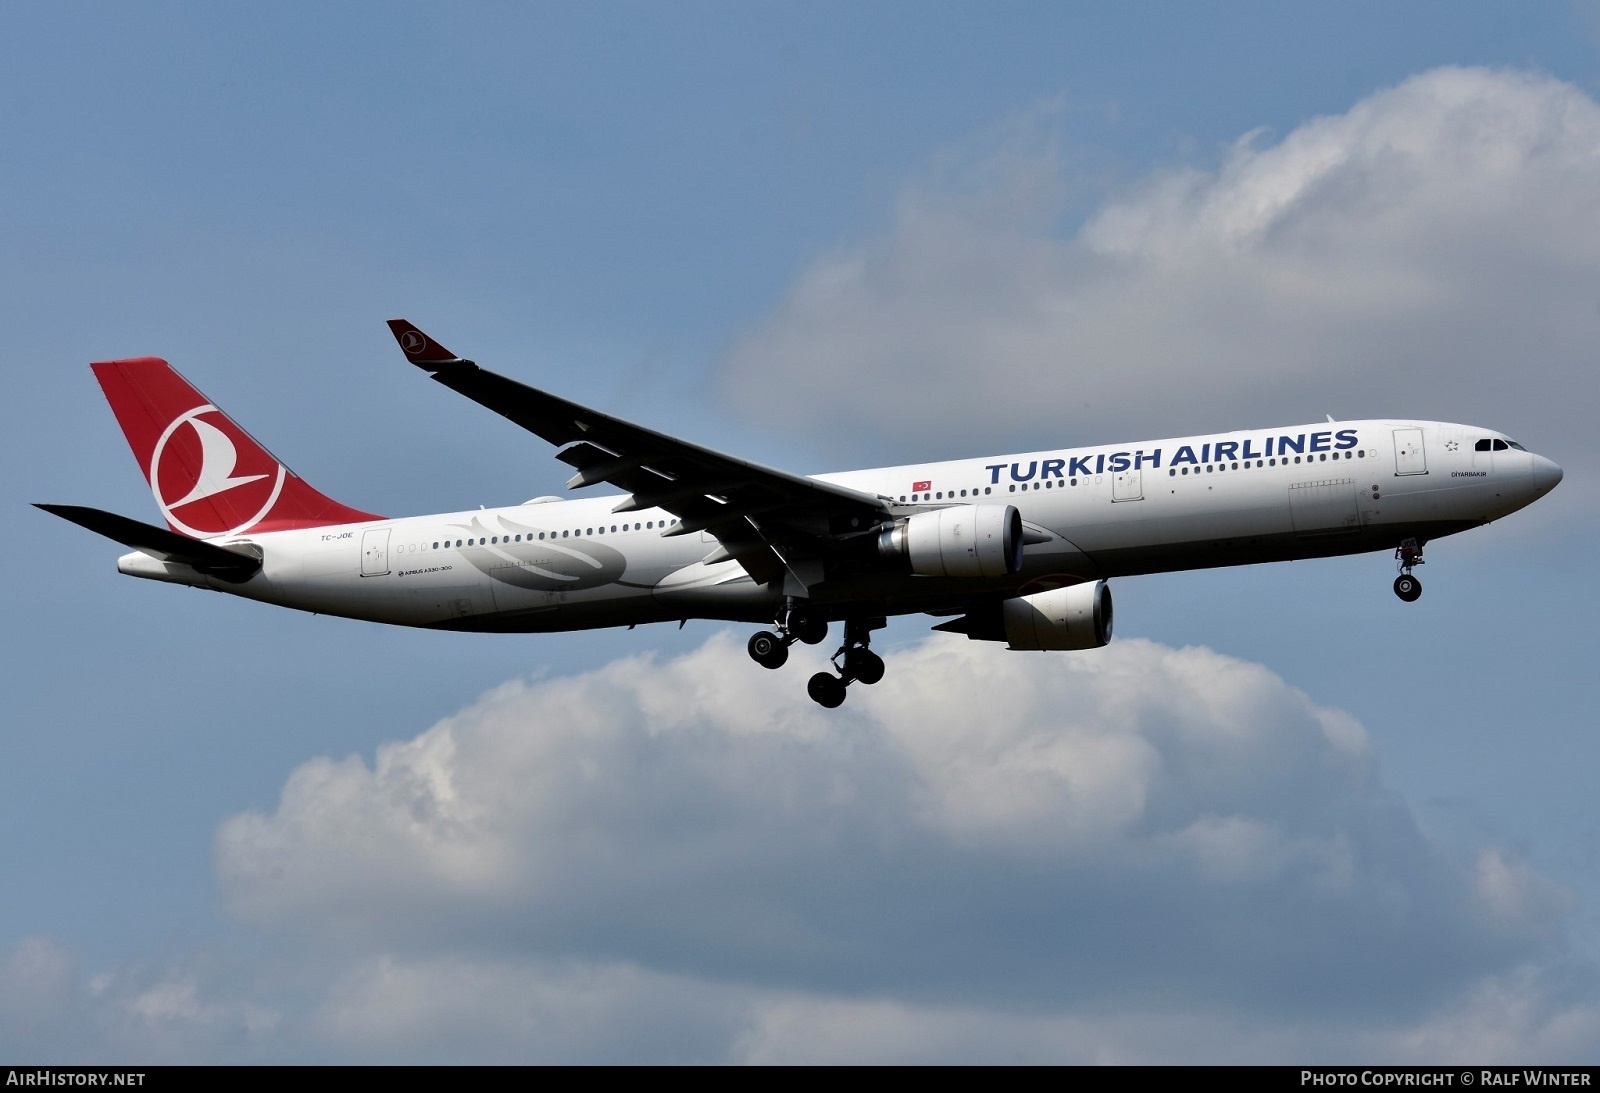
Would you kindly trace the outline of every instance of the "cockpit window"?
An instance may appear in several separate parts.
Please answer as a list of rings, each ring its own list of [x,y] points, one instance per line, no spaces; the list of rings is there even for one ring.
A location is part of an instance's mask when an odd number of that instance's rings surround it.
[[[1477,440],[1474,450],[1480,452],[1486,452],[1491,450],[1491,440],[1487,438]]]
[[[1510,448],[1521,451],[1528,451],[1525,447],[1519,443],[1513,440],[1512,440],[1508,442],[1510,447]]]

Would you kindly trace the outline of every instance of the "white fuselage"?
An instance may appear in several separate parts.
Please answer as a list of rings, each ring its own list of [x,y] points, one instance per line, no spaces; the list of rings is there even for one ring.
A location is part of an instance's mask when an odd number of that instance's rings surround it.
[[[1011,504],[1019,510],[1028,537],[1021,574],[993,579],[924,578],[866,566],[828,577],[810,590],[823,614],[953,612],[974,599],[1105,577],[1393,549],[1403,538],[1432,539],[1486,523],[1523,507],[1555,487],[1561,471],[1492,430],[1434,421],[1368,421],[1319,424],[817,475],[817,479],[884,498],[897,516],[958,504]],[[657,508],[614,514],[620,498],[615,495],[225,538],[217,543],[251,543],[262,551],[262,571],[235,585],[135,552],[119,560],[124,573],[196,585],[309,611],[404,625],[473,630],[554,631],[691,618],[770,621],[783,596],[780,587],[756,584],[735,560],[714,561],[719,543],[705,532],[669,536],[675,517]]]

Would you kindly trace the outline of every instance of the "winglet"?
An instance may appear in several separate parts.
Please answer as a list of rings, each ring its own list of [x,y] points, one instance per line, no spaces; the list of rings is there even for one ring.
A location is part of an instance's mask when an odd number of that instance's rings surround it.
[[[419,367],[430,372],[439,371],[441,366],[472,363],[461,358],[444,347],[406,319],[390,319],[387,323],[407,359]]]

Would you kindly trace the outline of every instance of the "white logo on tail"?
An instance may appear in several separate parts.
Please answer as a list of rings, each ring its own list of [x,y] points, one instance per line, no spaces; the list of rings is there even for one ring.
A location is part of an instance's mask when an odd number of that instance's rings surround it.
[[[425,347],[427,339],[417,330],[406,330],[401,338],[401,345],[404,352],[410,356],[417,356]]]
[[[202,451],[202,468],[199,478],[192,489],[182,498],[170,503],[174,509],[190,503],[266,477],[262,474],[235,477],[233,473],[237,464],[237,450],[232,441],[216,427],[196,418],[191,420],[191,426],[198,435]]]
[[[249,529],[266,516],[276,502],[285,480],[286,470],[280,463],[276,467],[276,479],[265,502],[257,513],[234,528],[194,529],[174,515],[174,510],[187,505],[266,478],[267,474],[234,476],[239,454],[233,440],[218,428],[200,419],[200,415],[217,410],[212,404],[204,404],[184,413],[169,423],[156,443],[152,456],[149,474],[151,488],[160,509],[171,525],[186,534],[200,538],[241,533]],[[201,452],[201,467],[195,483],[183,497],[170,501],[162,495],[160,470],[163,455],[172,436],[185,423],[189,424],[198,438]]]

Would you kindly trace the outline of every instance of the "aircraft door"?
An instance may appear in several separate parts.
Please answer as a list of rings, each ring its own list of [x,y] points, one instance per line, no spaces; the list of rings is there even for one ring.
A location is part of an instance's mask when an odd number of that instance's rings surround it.
[[[1428,474],[1423,443],[1423,430],[1419,428],[1394,429],[1396,476]]]
[[[366,530],[363,534],[361,576],[386,575],[389,571],[389,542],[392,529],[388,527]]]
[[[1112,501],[1117,502],[1142,500],[1142,473],[1140,469],[1130,469],[1113,474],[1113,488]]]

